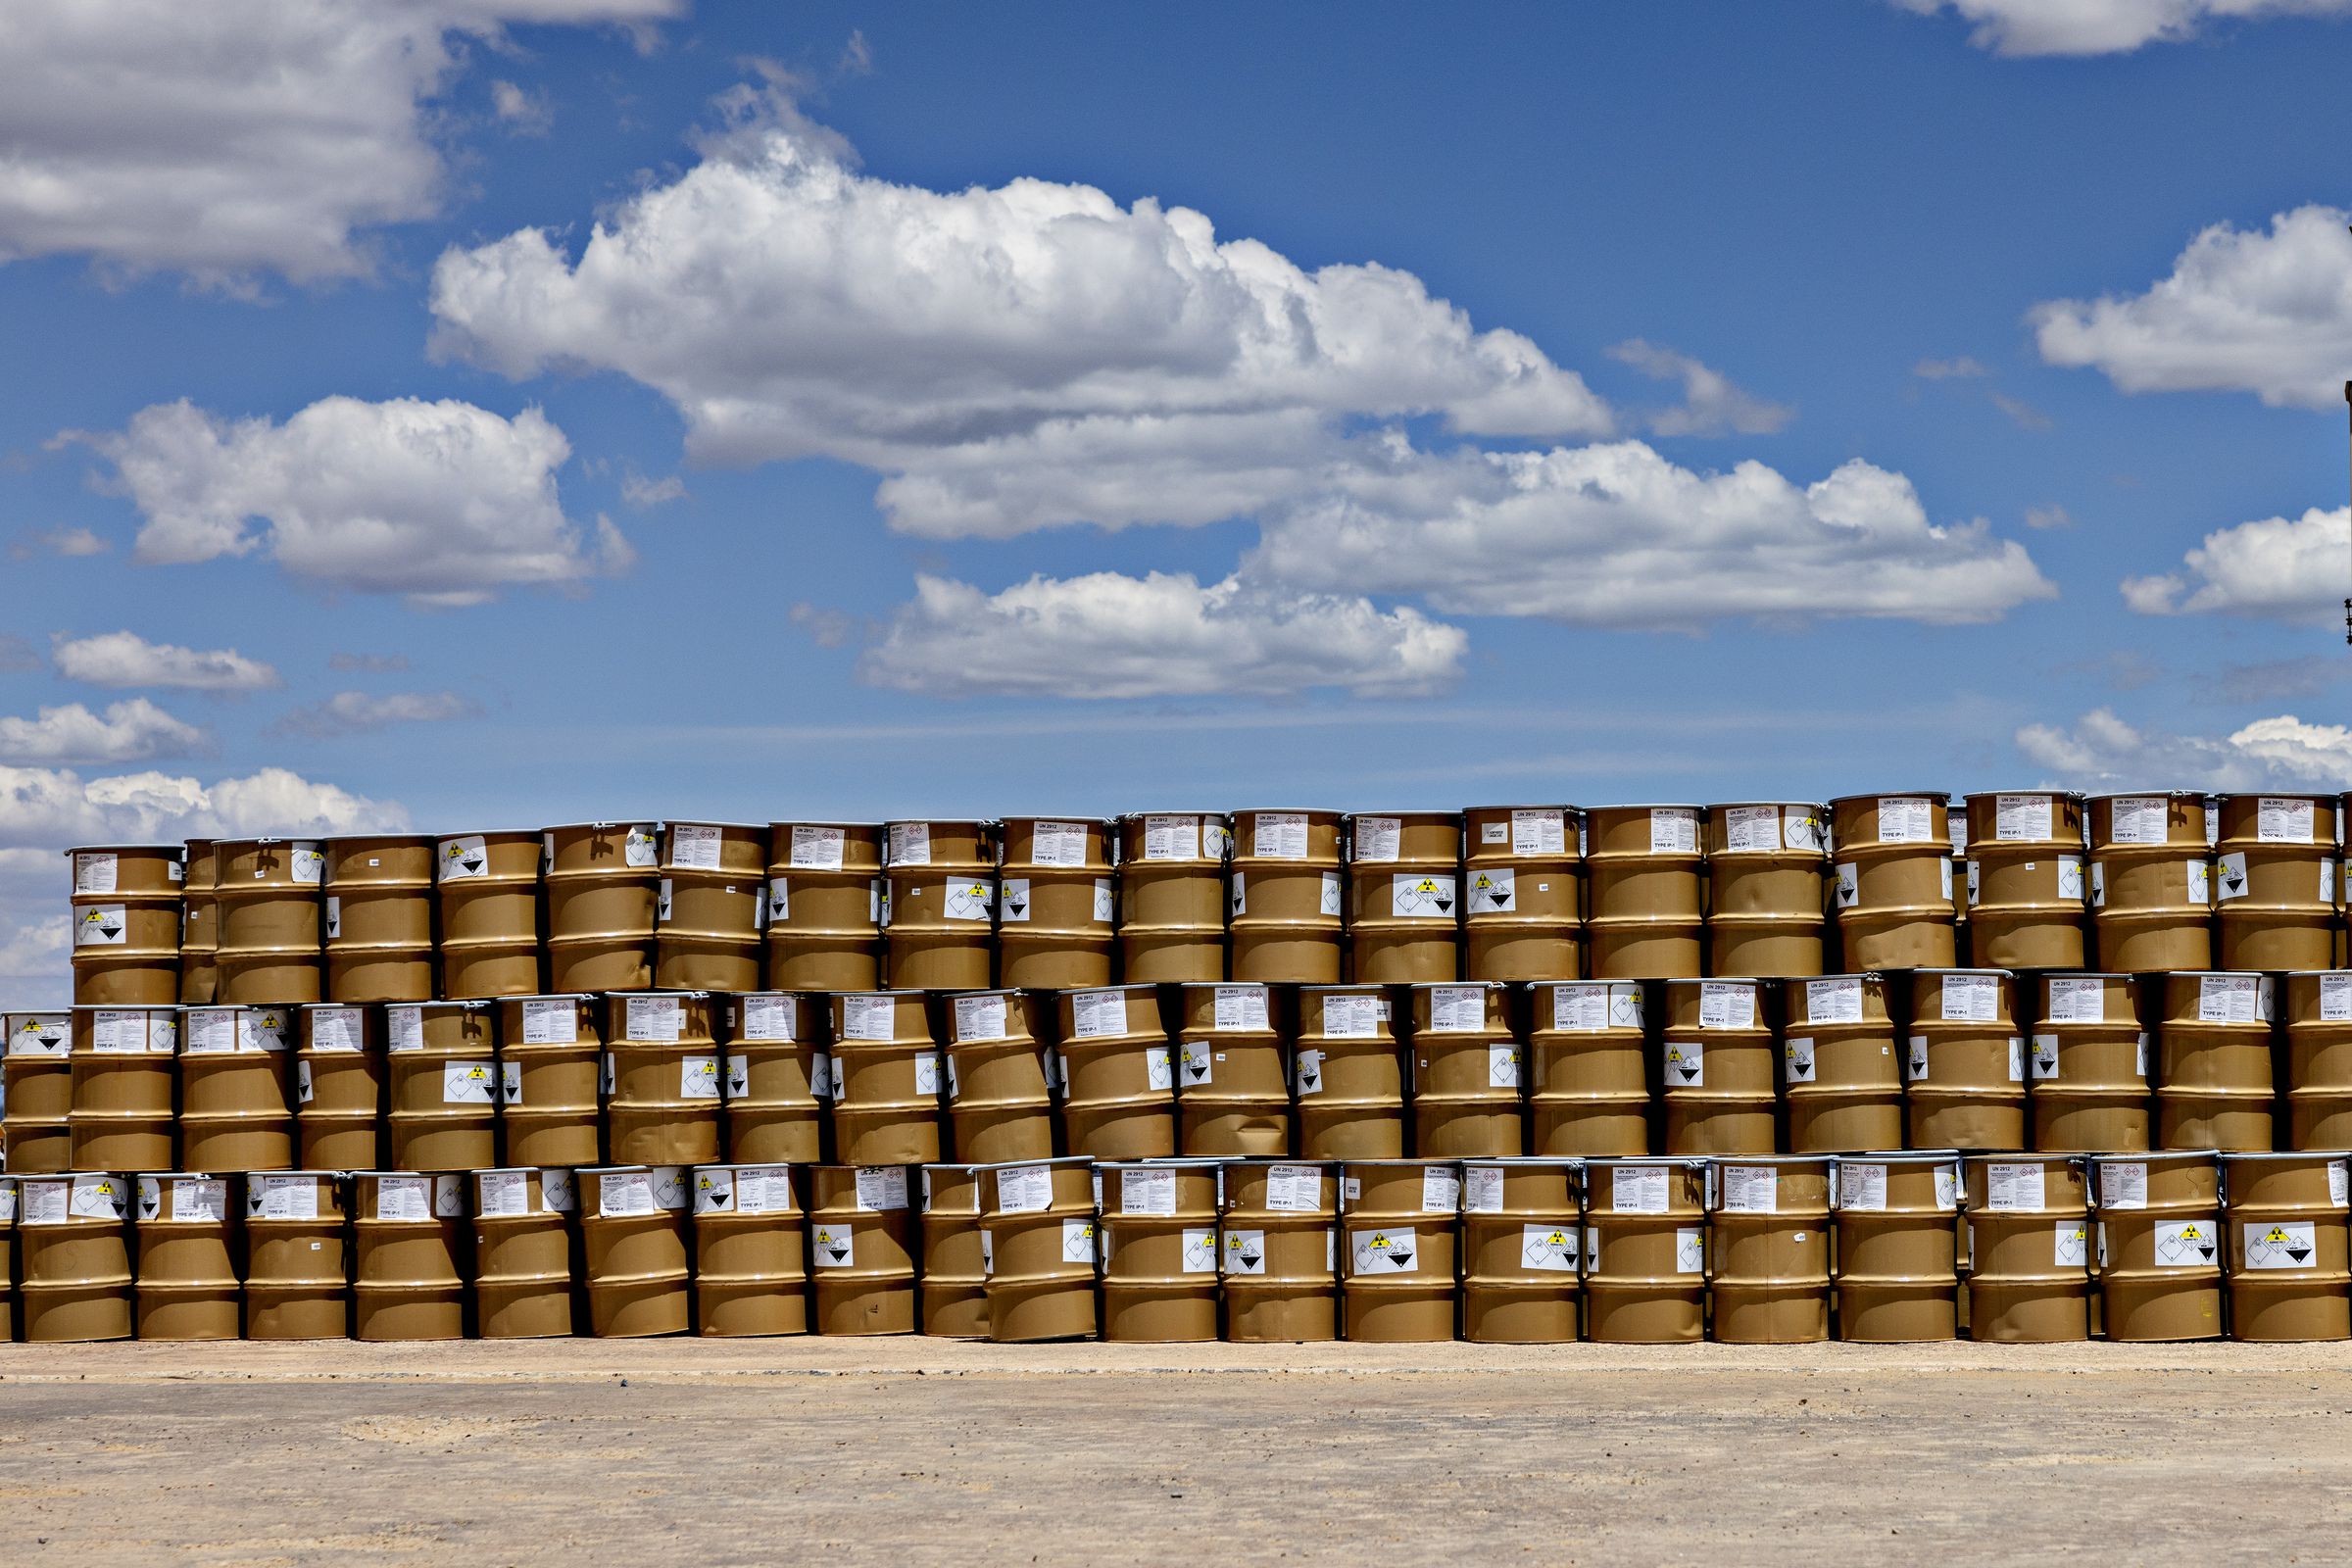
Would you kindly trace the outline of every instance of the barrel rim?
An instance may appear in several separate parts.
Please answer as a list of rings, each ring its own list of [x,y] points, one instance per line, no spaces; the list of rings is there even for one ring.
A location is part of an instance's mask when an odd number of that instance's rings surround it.
[[[573,992],[569,993],[536,993],[512,995],[491,999],[481,999],[501,1004],[537,1001],[593,1001],[606,994],[593,992]],[[331,1005],[334,1004],[319,1004],[311,1005]],[[346,1005],[367,1005],[363,1004],[350,1004]]]
[[[2167,1150],[2137,1152],[2109,1152],[2088,1153],[2085,1157],[2093,1167],[2112,1162],[2136,1163],[2170,1162],[2184,1159],[2197,1159],[2210,1160],[2218,1158],[2224,1152],[2217,1149]]]
[[[402,843],[419,847],[436,843],[434,835],[426,833],[346,833],[329,835],[318,841],[323,845],[330,845],[371,842]]]
[[[2273,1151],[2275,1152],[2221,1152],[2217,1157],[2225,1161],[2281,1160],[2296,1159],[2352,1159],[2352,1150],[2338,1150]]]
[[[738,828],[764,833],[769,831],[770,824],[764,821],[751,822],[730,819],[709,818],[666,818],[660,824],[665,831],[682,826],[709,826],[726,828]]]
[[[2211,792],[2185,789],[2144,788],[2101,791],[2085,795],[2086,802],[2109,801],[2126,798],[2153,798],[2202,800],[2217,798]]]
[[[261,1010],[279,1004],[73,1004],[61,1010],[77,1013],[107,1011],[114,1012],[184,1012],[202,1010]],[[37,1015],[37,1011],[24,1014],[12,1013],[7,1016]]]
[[[1984,799],[1996,800],[2002,796],[2037,796],[2052,799],[2061,799],[2083,802],[2091,798],[2083,792],[2059,789],[2037,788],[2025,790],[1984,790],[1967,793],[1959,797],[1964,803]]]
[[[1876,801],[1882,799],[1909,799],[1924,798],[1934,802],[1941,802],[1949,808],[1951,797],[1947,792],[1936,790],[1877,790],[1851,793],[1832,798],[1827,804],[1834,809],[1843,804],[1860,801]]]
[[[1816,801],[1751,799],[1712,803],[1704,808],[1711,812],[1738,807],[1767,806],[1785,808],[1793,806],[1811,809],[1826,809],[1829,803]]]
[[[1909,971],[1915,975],[1991,975],[2015,979],[2018,971],[2008,968],[1962,966],[1922,966]]]
[[[677,990],[632,989],[611,991],[597,994],[609,999],[626,999],[647,997],[683,999],[690,998],[708,999],[715,994],[708,990]]]
[[[1540,802],[1468,806],[1461,808],[1462,814],[1466,817],[1473,812],[1531,809],[1560,810],[1571,815],[1581,817],[1589,808],[1562,802]]]
[[[1365,817],[1379,818],[1435,817],[1457,820],[1463,815],[1459,809],[1446,808],[1406,809],[1391,808],[1384,809],[1350,810],[1343,814],[1343,820],[1350,823]]]
[[[1041,1166],[1092,1165],[1096,1163],[1090,1155],[1070,1155],[1042,1159],[1024,1159],[971,1164],[965,1168],[975,1172]]]
[[[126,851],[166,851],[184,855],[186,843],[196,840],[147,843],[109,843],[74,846],[59,852],[68,857],[95,853],[119,853]],[[274,839],[254,840],[248,839],[200,841],[216,844],[237,842],[282,842]],[[297,842],[316,842],[308,839]]]
[[[766,825],[772,831],[778,828],[806,827],[881,828],[887,825],[886,821],[874,819],[788,818],[771,820]]]
[[[290,844],[299,846],[303,844],[323,845],[327,840],[323,837],[266,835],[219,839],[214,841],[217,850],[232,846],[249,845]]]
[[[1663,809],[1690,810],[1703,814],[1709,809],[1704,804],[1667,801],[1663,802],[1640,802],[1614,803],[1584,808],[1588,814],[1604,811],[1627,810],[1656,810]]]

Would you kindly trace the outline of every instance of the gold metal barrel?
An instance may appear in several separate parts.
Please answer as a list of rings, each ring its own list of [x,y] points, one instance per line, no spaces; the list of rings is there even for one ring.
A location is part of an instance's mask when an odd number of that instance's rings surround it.
[[[614,993],[606,997],[607,1144],[616,1163],[667,1166],[717,1162],[723,1154],[719,1051],[713,1036],[713,1004],[709,992]]]
[[[689,1177],[683,1166],[635,1164],[583,1169],[579,1174],[590,1331],[598,1338],[639,1338],[687,1333],[692,1326],[689,1223]]]
[[[466,1293],[462,1262],[467,1220],[467,1175],[365,1171],[354,1174],[357,1197],[355,1230],[354,1337],[363,1341],[449,1340],[465,1337]]]
[[[986,1289],[991,1342],[1021,1343],[1095,1337],[1098,1326],[1096,1299],[1100,1246],[1092,1161],[1081,1158],[984,1166],[979,1169],[988,1267]]]
[[[326,998],[339,1004],[428,1001],[435,995],[433,932],[437,845],[428,835],[336,837],[324,841],[324,951]]]
[[[2027,1087],[2024,1039],[2017,1022],[2016,978],[2004,970],[1921,969],[1913,974],[1906,1062],[1908,1141],[1912,1147],[2002,1151],[2026,1147]]]
[[[804,1207],[795,1190],[799,1177],[786,1163],[701,1166],[692,1172],[696,1332],[705,1337],[802,1335],[809,1331],[807,1248]]]
[[[2162,981],[2156,1055],[2157,1147],[2165,1149],[2216,1149],[2228,1152],[2265,1152],[2274,1149],[2274,978],[2268,974],[2201,972],[2168,974]]]
[[[2029,1056],[2034,1148],[2042,1152],[2133,1152],[2150,1149],[2149,1034],[2140,1020],[2139,983],[2130,974],[2042,974],[2034,983],[2041,995]]]
[[[24,1338],[27,1343],[64,1343],[126,1339],[132,1337],[134,1286],[126,1224],[130,1206],[131,1179],[116,1173],[16,1176],[19,1201],[16,1227],[22,1272],[17,1295]]]
[[[1456,1333],[1458,1261],[1456,1236],[1460,1205],[1461,1168],[1448,1160],[1349,1161],[1341,1166],[1343,1230],[1340,1248],[1345,1337],[1354,1343],[1417,1343],[1452,1341]]]
[[[1830,1336],[1833,1160],[1827,1155],[1750,1156],[1717,1159],[1711,1184],[1712,1337],[1722,1344],[1794,1344],[1826,1341]]]
[[[376,1168],[382,1161],[380,1123],[386,1065],[382,1011],[375,1007],[323,1004],[298,1008],[300,1034],[294,1063],[295,1127],[298,1164],[307,1169],[353,1170]]]
[[[497,1166],[497,1111],[502,1085],[496,1050],[496,1008],[490,1002],[393,1004],[386,1007],[388,1142],[392,1161],[399,1169],[416,1172],[469,1171]]]
[[[181,1015],[177,1007],[105,1007],[77,1005],[72,1010],[73,1046],[71,1056],[71,1170],[166,1169],[175,1162],[174,1059],[178,1049]]]
[[[540,994],[548,989],[542,978],[539,907],[543,863],[549,856],[541,833],[512,830],[466,834],[438,840],[436,873],[443,995],[448,999],[470,1000]],[[557,985],[556,990],[595,989],[587,986]],[[561,957],[551,959],[551,966],[563,968]]]
[[[2299,1152],[2295,1153],[2226,1153],[2221,1156],[2228,1235],[2224,1252],[2232,1339],[2261,1342],[2341,1341],[2352,1336],[2352,1271],[2348,1271],[2346,1156],[2342,1153]]]
[[[322,969],[324,856],[321,841],[265,838],[218,841],[215,848],[219,929],[217,995],[221,1004],[295,1004],[324,1001]]]
[[[1325,1163],[1240,1159],[1226,1161],[1221,1174],[1220,1272],[1227,1339],[1234,1342],[1326,1342],[1338,1336],[1337,1228],[1335,1168]]]
[[[940,1000],[945,1026],[948,1103],[955,1158],[976,1164],[1051,1159],[1054,1152],[1054,1119],[1046,1045],[1041,1042],[1040,1005],[1037,995],[1019,990],[956,994]]]
[[[1252,983],[1216,984],[1202,982],[1181,986],[1177,1094],[1181,1152],[1188,1156],[1236,1157],[1285,1155],[1291,1151],[1291,1102],[1287,1048],[1277,1028],[1284,1021],[1267,985]]]
[[[1136,985],[1060,992],[1054,998],[1055,1050],[1060,1063],[1062,1122],[1070,1153],[1103,1159],[1144,1159],[1171,1157],[1176,1152],[1175,1046],[1163,1019],[1157,986]]]
[[[1218,1221],[1220,1167],[1215,1160],[1112,1161],[1102,1164],[1102,1339],[1128,1343],[1197,1343],[1218,1339]]]
[[[135,1321],[140,1340],[190,1341],[236,1340],[241,1336],[242,1284],[234,1264],[232,1231],[240,1214],[231,1195],[231,1177],[195,1172],[137,1175],[133,1216],[137,1259]]]
[[[1851,795],[1831,802],[1836,909],[1845,967],[1858,971],[1953,965],[1957,956],[1948,800],[1938,793]]]
[[[785,992],[752,992],[731,997],[726,1001],[727,1036],[723,1074],[730,1158],[747,1165],[812,1164],[820,1160],[826,1111],[818,1094],[817,1061],[826,1014],[823,999]]]
[[[1003,986],[1050,990],[1109,984],[1117,914],[1116,876],[1112,856],[1118,828],[1111,819],[1008,817],[998,826],[1003,847],[998,936]]]
[[[1702,1339],[1706,1287],[1704,1161],[1597,1159],[1587,1161],[1588,1196],[1583,1249],[1588,1337],[1595,1342],[1625,1344],[1687,1343]]]
[[[499,1001],[497,1034],[501,1091],[499,1112],[506,1160],[516,1167],[572,1168],[597,1164],[603,1156],[599,1101],[602,1047],[598,1000],[583,993],[548,996],[504,998]]]
[[[769,832],[764,824],[666,822],[657,908],[655,985],[660,988],[741,992],[759,989],[762,976]]]
[[[1702,888],[1703,808],[1693,805],[1597,807],[1585,812],[1588,911],[1585,924],[1591,976],[1599,979],[1649,979],[1699,975],[1703,961],[1704,934]]]
[[[219,919],[215,842],[209,839],[192,839],[185,842],[183,859],[182,914],[179,944],[179,974],[177,1000],[183,1004],[205,1004],[217,1001]]]
[[[1636,1156],[1649,1152],[1649,1107],[1643,981],[1538,983],[1529,988],[1531,1078],[1532,1149],[1538,1156]]]
[[[1506,1006],[1508,988],[1500,982],[1410,986],[1409,1084],[1414,1120],[1414,1149],[1426,1157],[1506,1157],[1524,1153],[1523,1047],[1515,1037]]]
[[[1119,818],[1119,942],[1124,975],[1129,982],[1215,981],[1225,976],[1227,892],[1225,867],[1234,848],[1231,819],[1222,812],[1137,813]]]
[[[2297,1150],[2340,1150],[2352,1147],[2352,973],[2335,971],[2289,973],[2285,978],[2285,1024],[2290,1146]]]
[[[2087,954],[2087,896],[2083,867],[2086,845],[2082,797],[2069,793],[2038,791],[1972,795],[1966,798],[1967,843],[1965,917],[1975,965],[2014,969],[2080,969]]]
[[[1516,1344],[1571,1342],[1579,1337],[1583,1170],[1574,1160],[1536,1159],[1466,1161],[1462,1168],[1462,1338],[1475,1343]]]
[[[1796,977],[1819,975],[1824,966],[1827,808],[1818,804],[1774,802],[1714,805],[1706,808],[1709,901],[1707,920],[1712,973],[1719,976]]]
[[[245,1282],[245,1337],[254,1340],[346,1339],[350,1332],[350,1178],[324,1169],[249,1174],[244,1180]]]
[[[122,845],[78,848],[65,852],[72,869],[72,965],[74,1002],[81,1005],[163,1006],[179,1001],[184,852],[179,845]]]
[[[1964,1159],[1970,1264],[1968,1299],[1971,1338],[1999,1343],[2067,1342],[2089,1338],[2092,1245],[2084,1163],[2081,1156],[2014,1154],[1970,1155]]]
[[[1232,978],[1246,982],[1329,984],[1341,981],[1345,944],[1340,814],[1334,811],[1254,809],[1236,812],[1233,819],[1234,851],[1228,896]]]
[[[963,819],[892,822],[888,824],[886,929],[889,985],[896,989],[981,989],[993,984],[994,926],[998,892],[997,842],[990,822]]]
[[[1459,812],[1404,811],[1355,814],[1346,819],[1350,899],[1348,919],[1351,948],[1351,972],[1358,982],[1387,983],[1451,982],[1460,972],[1461,920],[1462,817]]]
[[[1838,1334],[1841,1340],[1878,1343],[1948,1341],[1957,1338],[1960,1175],[1956,1153],[1941,1152],[1839,1156],[1834,1160],[1835,1249]]]
[[[1778,1054],[1764,982],[1752,979],[1666,981],[1666,1020],[1659,1058],[1667,1152],[1676,1155],[1771,1153],[1776,1148]]]
[[[879,984],[884,893],[882,825],[870,822],[774,822],[769,825],[770,857],[767,872],[765,929],[768,985],[781,989],[827,992],[874,990]]]
[[[2205,969],[2211,965],[2211,857],[2201,797],[2182,792],[2100,795],[2089,798],[2089,843],[2088,891],[2100,968],[2128,973]]]
[[[73,1015],[69,1009],[8,1012],[0,1020],[0,1104],[5,1106],[4,1143],[5,1170],[18,1175],[68,1172],[74,1165],[71,1137]]]
[[[559,993],[643,990],[654,983],[654,949],[660,908],[662,824],[657,822],[586,822],[553,827],[541,835],[547,909],[547,967],[552,988]]]
[[[1902,1058],[1887,1006],[1886,981],[1875,973],[1789,979],[1783,984],[1783,1092],[1788,1114],[1789,1150],[1801,1153],[1841,1153],[1899,1148],[1903,1141]]]
[[[1382,1159],[1402,1157],[1405,1147],[1404,1054],[1389,990],[1379,985],[1309,987],[1297,992],[1294,1074],[1300,1152],[1312,1159]]]
[[[920,1332],[930,1338],[985,1339],[988,1331],[987,1277],[987,1238],[981,1227],[980,1178],[975,1166],[933,1164],[919,1167],[921,1247]],[[874,1184],[903,1178],[903,1167],[878,1167],[867,1173]],[[863,1200],[877,1207],[869,1194]]]
[[[302,1009],[277,1006],[218,1006],[186,1009],[181,1031],[178,1064],[180,1164],[200,1170],[270,1171],[291,1168],[296,1162],[294,1087],[288,1063]]]
[[[480,1339],[564,1338],[576,1332],[574,1307],[579,1281],[578,1199],[572,1170],[525,1166],[474,1171],[473,1295]]]
[[[2220,801],[2219,833],[2212,884],[2217,906],[2218,961],[2222,968],[2275,971],[2327,968],[2334,962],[2337,918],[2334,887],[2337,853],[2333,796],[2306,795],[2227,795]]]
[[[1473,980],[1536,981],[1576,979],[1585,972],[1583,812],[1567,806],[1471,808],[1464,814],[1463,865],[1464,977]]]
[[[837,1158],[861,1166],[934,1164],[941,1160],[941,1057],[924,993],[908,991],[840,994],[831,998],[834,1147]]]
[[[2219,1164],[2213,1151],[2092,1156],[2089,1165],[2097,1215],[2096,1270],[2105,1337],[2121,1341],[2178,1341],[2221,1338],[2223,1331],[2223,1223]]]
[[[907,1334],[916,1330],[916,1277],[911,1211],[905,1205],[903,1185],[893,1205],[874,1167],[824,1165],[812,1168],[809,1255],[817,1333],[829,1336]]]

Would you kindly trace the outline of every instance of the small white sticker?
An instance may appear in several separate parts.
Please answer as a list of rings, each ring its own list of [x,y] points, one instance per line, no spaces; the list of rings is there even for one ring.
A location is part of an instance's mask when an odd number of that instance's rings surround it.
[[[1262,1031],[1268,1028],[1267,992],[1261,984],[1218,985],[1214,999],[1214,1028],[1220,1031]]]
[[[1401,820],[1392,816],[1358,816],[1353,819],[1352,858],[1358,862],[1394,862],[1399,856]]]
[[[1861,1023],[1863,1016],[1863,998],[1862,981],[1859,977],[1847,976],[1806,981],[1806,1022],[1816,1024]]]
[[[1725,1212],[1743,1213],[1777,1213],[1778,1171],[1774,1166],[1725,1163],[1720,1166],[1721,1192],[1720,1209]]]
[[[1838,1165],[1837,1204],[1840,1209],[1855,1211],[1885,1211],[1887,1200],[1887,1164],[1876,1162],[1851,1163],[1840,1161]]]
[[[1506,1171],[1501,1167],[1473,1165],[1465,1167],[1463,1172],[1462,1204],[1465,1213],[1498,1213],[1502,1211]]]
[[[956,1043],[998,1041],[1007,1038],[1005,997],[1002,994],[975,995],[953,998],[953,1019]]]
[[[888,861],[891,866],[930,864],[931,859],[928,822],[893,822],[888,826]]]
[[[1702,981],[1701,986],[1700,1028],[1748,1028],[1754,1026],[1756,1013],[1756,989],[1752,981]]]
[[[1643,1164],[1609,1167],[1611,1212],[1626,1213],[1664,1213],[1669,1211],[1668,1169],[1665,1165]]]
[[[1934,841],[1932,801],[1925,797],[1884,797],[1878,799],[1877,821],[1879,843],[1926,843]]]
[[[486,1061],[452,1061],[443,1063],[443,1102],[447,1104],[490,1104],[494,1102],[495,1080],[493,1063]]]
[[[1173,1216],[1176,1212],[1176,1181],[1173,1169],[1140,1169],[1129,1167],[1120,1171],[1120,1212],[1127,1215],[1144,1216]]]
[[[860,1210],[880,1212],[906,1209],[909,1204],[905,1166],[889,1165],[872,1167],[858,1167],[855,1174],[856,1203]]]
[[[1689,808],[1656,808],[1649,810],[1650,840],[1650,854],[1694,854],[1697,848],[1696,810]]]
[[[1509,828],[1511,851],[1514,857],[1558,856],[1565,853],[1565,813],[1559,809],[1531,808],[1512,810]],[[1499,822],[1489,827],[1499,827]]]
[[[683,1011],[680,1000],[674,997],[632,996],[625,999],[624,1015],[624,1039],[633,1042],[673,1043],[682,1037]]]
[[[1664,1045],[1665,1082],[1669,1090],[1704,1086],[1704,1047],[1700,1042],[1669,1042]]]
[[[996,1173],[999,1211],[1009,1214],[1045,1211],[1052,1204],[1052,1170],[1043,1164],[1001,1167]]]
[[[1485,986],[1437,986],[1430,987],[1430,1028],[1435,1033],[1473,1033],[1484,1029],[1488,995]]]
[[[717,1059],[715,1055],[690,1055],[680,1059],[680,1097],[684,1100],[705,1100],[715,1101],[720,1098],[720,1085]]]

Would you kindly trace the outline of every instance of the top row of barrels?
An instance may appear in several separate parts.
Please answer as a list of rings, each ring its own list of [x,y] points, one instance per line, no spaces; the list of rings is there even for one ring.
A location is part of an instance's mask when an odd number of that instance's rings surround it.
[[[1365,812],[1274,809],[990,821],[581,823],[542,830],[91,847],[69,851],[74,870],[75,1003],[108,1005],[473,1000],[553,992],[1074,988],[1114,983],[1234,980],[1296,984],[1763,977],[1955,966],[2123,971],[2326,969],[2342,963],[2341,798],[2322,795],[2074,794],[2044,791],[1969,795],[1962,809],[1936,794],[1852,796],[1832,802]]]

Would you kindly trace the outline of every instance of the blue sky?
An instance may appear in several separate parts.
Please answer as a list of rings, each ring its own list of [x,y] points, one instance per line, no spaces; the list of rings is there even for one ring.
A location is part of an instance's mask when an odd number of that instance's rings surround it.
[[[738,816],[1820,797],[1884,787],[2352,786],[2336,603],[2347,590],[2343,377],[2352,371],[2352,242],[2343,225],[2352,4],[2325,0],[1990,0],[1430,9],[766,6],[715,0],[30,2],[0,22],[0,558],[14,608],[0,653],[0,985],[63,995],[63,846],[196,832],[516,825],[621,814]]]

